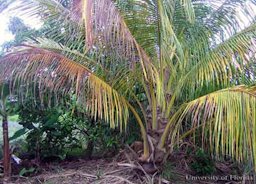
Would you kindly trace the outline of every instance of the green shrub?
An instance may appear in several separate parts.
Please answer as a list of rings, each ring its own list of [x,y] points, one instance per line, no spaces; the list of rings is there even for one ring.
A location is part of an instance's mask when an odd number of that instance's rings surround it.
[[[64,159],[67,155],[71,157],[75,156],[86,157],[90,157],[94,154],[101,157],[103,156],[115,154],[124,142],[126,137],[125,135],[120,133],[118,130],[112,129],[104,121],[92,119],[84,114],[79,113],[75,107],[74,109],[72,104],[66,107],[62,106],[48,109],[43,109],[28,102],[25,104],[21,105],[18,110],[19,118],[19,124],[23,126],[22,130],[16,132],[17,137],[26,133],[26,145],[28,153],[38,158],[43,159],[53,157],[60,159]]]

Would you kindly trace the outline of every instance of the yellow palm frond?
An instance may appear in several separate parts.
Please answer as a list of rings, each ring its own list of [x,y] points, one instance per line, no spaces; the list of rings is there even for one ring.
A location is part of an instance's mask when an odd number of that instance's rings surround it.
[[[1,58],[0,61],[1,66],[0,71],[0,81],[10,80],[14,82],[15,87],[25,86],[29,83],[33,83],[37,85],[41,94],[54,92],[56,95],[61,94],[76,93],[78,104],[84,107],[95,117],[97,116],[109,122],[113,128],[119,125],[126,124],[129,115],[126,99],[117,93],[118,92],[105,82],[94,74],[94,73],[84,66],[73,61],[57,53],[43,49],[30,47],[14,53],[11,53]]]
[[[144,143],[144,153],[142,157],[143,159],[147,159],[149,155],[149,147],[145,128],[137,112],[131,104],[111,86],[83,65],[73,61],[60,54],[45,49],[32,47],[26,47],[8,54],[0,58],[0,82],[9,81],[12,83],[10,88],[17,89],[18,87],[22,97],[27,97],[23,94],[24,88],[26,88],[25,92],[28,91],[34,95],[39,95],[42,101],[44,97],[53,93],[56,98],[62,97],[66,94],[75,94],[77,100],[78,106],[80,106],[94,117],[99,117],[109,123],[112,128],[119,127],[121,131],[126,128],[129,115],[129,108],[134,115],[140,127],[142,136]],[[38,88],[39,94],[35,93],[35,88]],[[33,88],[28,84],[32,84]]]
[[[211,152],[218,156],[223,155],[229,155],[239,161],[245,161],[251,158],[256,165],[256,145],[255,141],[256,135],[256,86],[251,87],[241,86],[230,88],[211,93],[196,99],[186,104],[185,103],[169,123],[169,128],[172,127],[171,132],[171,139],[172,143],[178,143],[176,141],[197,131],[199,131],[202,139],[202,143],[205,143],[209,147]],[[182,127],[183,128],[183,133],[179,134]]]
[[[76,49],[71,48],[67,46],[57,42],[54,40],[46,38],[36,38],[36,43],[32,43],[34,42],[29,40],[32,44],[29,45],[38,48],[49,50],[63,55],[71,60],[75,61],[85,66],[89,69],[96,68],[101,68],[102,70],[106,70],[104,69],[100,62],[95,61],[86,55],[86,53],[82,53],[82,52]],[[106,71],[104,72],[108,72],[110,71]]]

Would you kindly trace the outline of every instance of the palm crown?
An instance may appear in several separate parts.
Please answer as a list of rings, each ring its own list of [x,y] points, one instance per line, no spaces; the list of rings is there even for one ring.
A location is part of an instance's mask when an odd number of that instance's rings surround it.
[[[33,1],[24,1],[19,9],[30,15],[37,15],[47,22],[49,27],[45,33],[45,37],[31,41],[7,54],[0,59],[0,81],[12,80],[12,87],[23,86],[21,92],[25,97],[27,89],[33,91],[34,87],[39,88],[43,100],[45,96],[54,96],[57,102],[64,94],[76,94],[77,103],[94,117],[99,117],[110,123],[111,127],[125,128],[129,117],[129,110],[134,115],[140,127],[144,145],[144,153],[141,160],[156,160],[157,152],[169,152],[186,136],[194,136],[194,132],[198,131],[203,144],[207,144],[210,150],[217,154],[228,154],[239,160],[250,159],[256,160],[256,145],[254,140],[256,136],[256,97],[254,61],[255,49],[255,36],[256,30],[254,8],[255,1],[228,1],[154,0],[131,0],[127,1],[95,0],[75,0],[71,1],[51,0],[37,0]]]

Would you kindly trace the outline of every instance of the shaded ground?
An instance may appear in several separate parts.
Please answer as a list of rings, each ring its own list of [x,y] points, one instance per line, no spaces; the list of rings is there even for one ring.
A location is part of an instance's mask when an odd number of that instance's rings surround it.
[[[132,154],[127,149],[118,155],[110,159],[105,158],[101,159],[85,160],[79,159],[71,161],[65,161],[58,163],[52,163],[48,164],[44,163],[40,166],[40,172],[34,176],[26,177],[13,176],[10,183],[29,184],[127,184],[165,184],[169,183],[178,184],[184,184],[188,183],[195,184],[212,184],[216,183],[225,184],[234,184],[243,183],[245,184],[254,183],[251,175],[243,173],[237,164],[231,161],[215,162],[215,172],[210,175],[204,176],[195,174],[188,165],[193,160],[192,156],[188,158],[182,151],[177,152],[169,158],[168,163],[172,163],[160,174],[150,175],[146,174],[141,166],[132,158]]]
[[[73,162],[64,162],[60,164],[52,164],[44,167],[42,173],[36,176],[26,178],[24,177],[13,177],[12,181],[8,184],[14,183],[25,184],[91,184],[143,184],[168,183],[181,184],[185,183],[200,184],[210,184],[217,183],[234,184],[243,183],[233,178],[226,181],[217,180],[216,177],[220,177],[222,175],[215,175],[208,179],[204,179],[203,176],[198,176],[198,178],[189,174],[185,174],[184,171],[178,169],[169,171],[172,175],[172,179],[168,181],[169,180],[159,177],[161,176],[144,175],[143,172],[119,165],[126,164],[113,161],[108,161],[101,159],[99,160],[93,160],[89,161],[81,160]],[[245,184],[253,183],[253,181],[244,181]]]
[[[47,184],[87,184],[94,183],[101,184],[110,183],[114,184],[131,183],[143,183],[141,176],[137,172],[130,168],[118,166],[120,163],[114,160],[96,159],[98,160],[79,160],[70,162],[54,163],[47,165],[47,164],[42,167],[42,173],[36,176],[26,178],[24,177],[14,177],[10,183],[14,183],[27,184],[29,183],[34,184],[42,183]]]

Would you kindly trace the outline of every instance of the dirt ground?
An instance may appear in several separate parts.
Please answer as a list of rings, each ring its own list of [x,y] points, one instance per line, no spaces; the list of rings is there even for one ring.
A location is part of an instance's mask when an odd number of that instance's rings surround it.
[[[42,183],[45,184],[88,184],[93,183],[97,184],[110,183],[114,184],[129,183],[140,183],[140,181],[136,181],[140,178],[138,176],[136,179],[136,173],[131,169],[119,167],[116,162],[100,159],[98,160],[82,160],[52,164],[43,167],[42,173],[36,176],[31,177],[27,178],[22,177],[22,178],[18,177],[15,181],[15,179],[9,183],[34,184]]]
[[[152,175],[146,173],[142,166],[132,158],[131,153],[130,155],[126,149],[113,158],[89,159],[90,160],[79,159],[68,161],[45,163],[40,164],[38,172],[26,177],[21,177],[14,174],[9,182],[4,182],[7,184],[78,184],[212,184],[216,183],[219,184],[247,184],[254,183],[255,179],[251,176],[243,173],[239,174],[232,174],[236,171],[235,173],[240,173],[239,168],[229,161],[225,162],[216,162],[215,167],[216,171],[210,176],[198,176],[190,169],[188,165],[191,159],[192,158],[187,158],[183,152],[178,152],[168,159],[172,166],[165,168],[164,174],[159,174],[160,172]],[[0,184],[3,183],[0,179]]]
[[[172,173],[172,179],[168,181],[158,175],[148,175],[137,169],[132,168],[132,165],[127,163],[118,162],[115,160],[98,159],[96,160],[79,160],[70,162],[66,162],[47,165],[44,166],[40,174],[30,177],[18,177],[13,176],[11,181],[6,183],[11,184],[66,184],[191,184],[212,184],[216,183],[225,184],[249,184],[254,182],[252,181],[236,181],[235,179],[227,181],[223,181],[215,180],[213,176],[208,180],[201,178],[192,178],[192,175],[184,174],[184,171],[175,170],[171,170],[170,173]]]
[[[122,162],[118,162],[112,159],[98,159],[94,160],[80,160],[69,162],[55,163],[47,164],[43,166],[41,171],[39,175],[27,177],[13,176],[11,181],[7,182],[9,184],[15,183],[24,184],[110,184],[141,184],[155,182],[156,180],[152,177],[146,176],[143,172],[138,169],[134,169],[131,164],[129,164]]]

